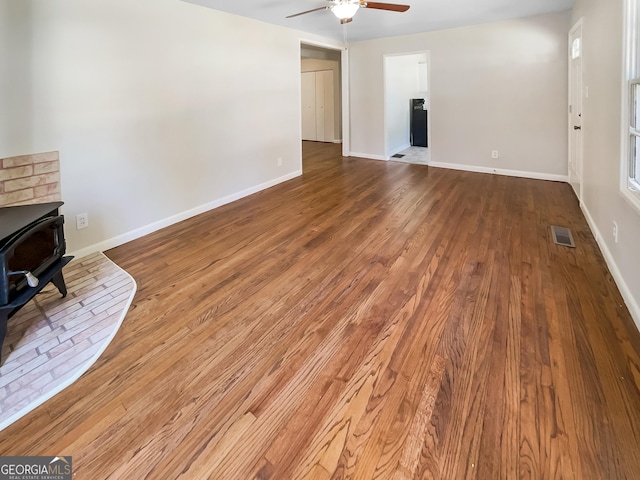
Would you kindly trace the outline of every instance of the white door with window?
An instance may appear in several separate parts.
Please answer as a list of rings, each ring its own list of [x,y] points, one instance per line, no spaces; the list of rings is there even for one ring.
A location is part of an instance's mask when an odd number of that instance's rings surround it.
[[[569,35],[569,152],[568,167],[569,181],[573,188],[579,200],[582,200],[582,179],[583,145],[582,131],[583,125],[583,80],[582,57],[582,20],[580,20],[572,29]]]

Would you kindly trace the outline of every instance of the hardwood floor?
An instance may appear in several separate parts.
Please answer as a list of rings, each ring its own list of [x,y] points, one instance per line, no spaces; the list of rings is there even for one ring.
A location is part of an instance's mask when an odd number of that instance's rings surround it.
[[[99,361],[78,382],[0,434],[0,455],[72,455],[77,479],[404,479],[633,479],[640,473],[640,338],[568,185],[557,183],[428,168],[424,166],[340,158],[338,145],[304,144],[304,176],[109,251],[108,256],[134,276],[140,289],[117,337]],[[550,224],[571,227],[578,248],[556,247],[550,240]]]

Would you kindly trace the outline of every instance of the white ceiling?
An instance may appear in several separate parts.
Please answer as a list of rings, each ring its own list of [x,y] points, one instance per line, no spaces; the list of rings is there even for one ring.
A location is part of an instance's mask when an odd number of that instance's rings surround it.
[[[352,23],[342,26],[332,13],[328,10],[316,12],[290,19],[284,17],[303,11],[328,5],[328,0],[183,0],[191,3],[287,27],[338,40],[345,40],[345,34],[348,42],[451,28],[568,10],[573,7],[575,0],[391,0],[384,0],[388,3],[397,3],[410,4],[411,8],[406,13],[400,13],[360,8]]]

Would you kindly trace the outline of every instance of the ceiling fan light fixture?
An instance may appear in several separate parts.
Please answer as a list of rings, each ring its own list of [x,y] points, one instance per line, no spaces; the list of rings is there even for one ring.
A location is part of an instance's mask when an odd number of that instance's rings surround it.
[[[348,19],[353,17],[360,7],[360,3],[339,3],[332,6],[331,10],[336,17],[341,20]]]

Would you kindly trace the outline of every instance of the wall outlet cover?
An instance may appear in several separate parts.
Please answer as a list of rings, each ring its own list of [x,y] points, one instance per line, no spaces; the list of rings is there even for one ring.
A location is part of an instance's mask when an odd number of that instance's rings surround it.
[[[80,230],[81,229],[87,228],[89,226],[88,213],[83,213],[76,215],[76,229]]]

